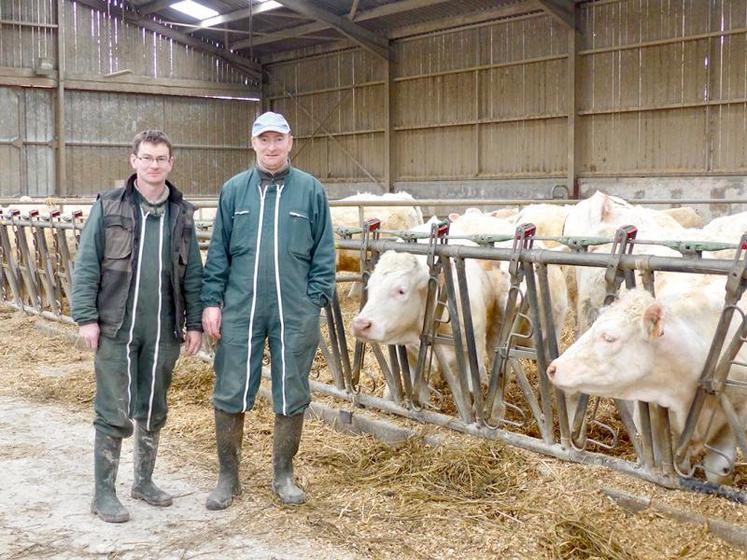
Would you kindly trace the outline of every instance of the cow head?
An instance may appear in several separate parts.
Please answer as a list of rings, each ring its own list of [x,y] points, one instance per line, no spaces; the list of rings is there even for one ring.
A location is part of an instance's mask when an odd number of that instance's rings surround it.
[[[648,400],[642,393],[648,384],[646,378],[651,375],[656,363],[656,342],[664,333],[665,316],[663,307],[647,292],[637,289],[623,292],[619,300],[601,311],[592,327],[547,368],[547,374],[551,381],[561,389],[571,392],[582,392],[594,395],[618,398]]]
[[[423,325],[427,287],[429,276],[427,267],[423,259],[410,254],[388,251],[382,255],[368,281],[367,292],[368,297],[366,305],[354,319],[351,326],[353,335],[361,341],[386,344],[414,344],[418,342]]]

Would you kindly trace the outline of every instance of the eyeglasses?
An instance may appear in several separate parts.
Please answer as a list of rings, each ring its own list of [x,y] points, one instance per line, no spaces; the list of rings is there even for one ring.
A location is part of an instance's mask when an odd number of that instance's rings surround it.
[[[171,157],[164,156],[160,156],[155,158],[149,155],[142,156],[136,156],[140,161],[147,165],[151,165],[155,161],[159,166],[164,165],[170,161]]]

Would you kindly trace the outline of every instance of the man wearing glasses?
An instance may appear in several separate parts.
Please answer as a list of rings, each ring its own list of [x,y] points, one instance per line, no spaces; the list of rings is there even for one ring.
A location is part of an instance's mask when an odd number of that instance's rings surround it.
[[[130,514],[117,498],[115,489],[122,439],[135,433],[133,497],[155,506],[170,506],[173,498],[152,482],[160,431],[167,417],[166,397],[182,341],[189,356],[199,351],[202,339],[200,290],[202,279],[202,267],[193,220],[194,207],[183,199],[182,193],[166,179],[174,166],[171,143],[165,132],[147,130],[135,135],[129,160],[134,172],[123,187],[101,193],[93,206],[80,240],[74,276],[72,314],[79,327],[80,336],[95,353],[96,394],[95,399],[95,491],[90,510],[106,522],[126,522]]]

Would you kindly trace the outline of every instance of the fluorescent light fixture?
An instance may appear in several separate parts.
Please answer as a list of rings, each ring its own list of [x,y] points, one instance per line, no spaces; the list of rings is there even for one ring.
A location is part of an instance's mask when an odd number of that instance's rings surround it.
[[[192,0],[181,0],[183,1],[176,2],[170,5],[170,8],[172,8],[198,20],[202,20],[219,15],[217,11]]]
[[[278,8],[282,7],[283,5],[274,0],[254,0],[254,3],[262,6],[263,11],[267,11]]]

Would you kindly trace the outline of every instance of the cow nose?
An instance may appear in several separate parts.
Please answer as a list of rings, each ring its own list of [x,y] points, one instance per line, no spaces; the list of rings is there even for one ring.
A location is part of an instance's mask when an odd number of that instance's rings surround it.
[[[552,362],[548,367],[546,371],[549,378],[553,379],[557,369],[556,365]]]
[[[371,325],[371,321],[365,318],[358,317],[353,320],[352,324],[352,328],[353,332],[356,336],[363,334],[370,329]]]

